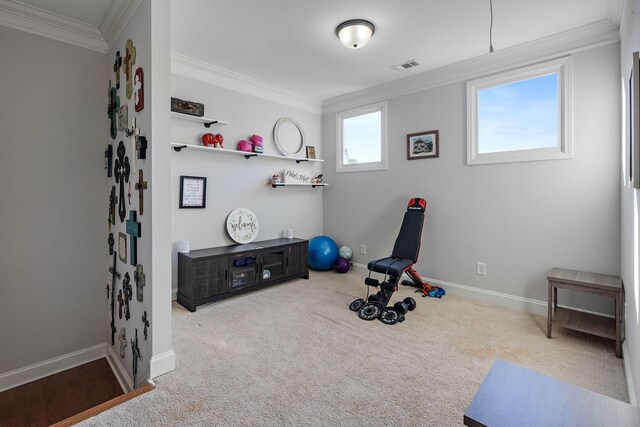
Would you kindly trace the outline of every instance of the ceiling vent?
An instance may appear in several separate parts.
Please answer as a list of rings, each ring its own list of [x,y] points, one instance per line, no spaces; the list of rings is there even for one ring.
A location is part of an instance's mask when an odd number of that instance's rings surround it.
[[[397,71],[403,71],[407,69],[415,67],[421,65],[414,59],[412,59],[400,64],[390,67]]]

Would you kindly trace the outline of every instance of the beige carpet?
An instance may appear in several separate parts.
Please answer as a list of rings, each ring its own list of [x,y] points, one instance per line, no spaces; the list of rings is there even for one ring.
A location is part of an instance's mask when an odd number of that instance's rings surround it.
[[[615,358],[613,342],[557,328],[552,340],[546,339],[546,319],[521,312],[449,295],[442,299],[418,298],[418,309],[408,314],[406,322],[392,326],[361,320],[346,307],[357,296],[365,296],[364,270],[356,269],[345,275],[312,272],[311,280],[298,280],[220,302],[191,313],[176,304],[173,311],[173,339],[177,360],[177,370],[157,379],[157,389],[87,421],[83,425],[242,425],[252,426],[309,425],[337,426],[348,425],[420,425],[449,426],[462,425],[463,414],[494,360],[500,358],[618,399],[627,400],[622,360]],[[413,296],[413,288],[401,287],[398,297]]]

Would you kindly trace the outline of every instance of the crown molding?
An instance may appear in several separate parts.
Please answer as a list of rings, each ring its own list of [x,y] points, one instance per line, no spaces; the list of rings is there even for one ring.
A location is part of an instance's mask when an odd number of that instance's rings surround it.
[[[609,44],[619,42],[619,27],[606,18],[601,21],[534,41],[494,52],[401,79],[338,96],[324,101],[323,106],[323,114],[328,114],[401,96],[424,90],[459,82],[505,70]]]
[[[0,0],[0,25],[30,33],[106,54],[107,44],[100,32],[96,27],[31,6],[25,4],[15,0]]]
[[[111,46],[118,38],[124,30],[130,20],[143,2],[143,0],[112,0],[107,10],[98,27],[108,45]]]
[[[286,105],[316,114],[322,114],[322,102],[312,98],[248,76],[212,65],[172,51],[171,56],[171,73],[194,79],[213,85],[258,97],[270,101]]]

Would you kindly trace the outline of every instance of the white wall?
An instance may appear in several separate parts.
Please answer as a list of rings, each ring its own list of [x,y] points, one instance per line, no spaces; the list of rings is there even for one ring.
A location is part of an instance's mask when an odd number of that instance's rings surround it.
[[[613,274],[619,274],[619,254],[620,198],[618,189],[620,149],[618,145],[620,108],[618,43],[573,54],[574,159],[475,166],[466,166],[466,124],[465,81],[458,82],[394,98],[388,100],[388,134],[389,170],[376,172],[335,173],[336,114],[326,114],[323,119],[323,137],[326,162],[325,176],[332,186],[324,191],[324,232],[354,249],[354,261],[361,263],[390,254],[408,199],[414,196],[426,197],[428,204],[418,271],[428,277],[485,290],[546,302],[547,292],[546,273],[555,266]],[[440,158],[408,161],[406,157],[406,134],[436,129],[440,130]],[[586,302],[576,295],[560,302],[611,313],[610,301]],[[487,263],[487,276],[475,274],[477,260]],[[359,255],[360,244],[367,244],[367,255]]]
[[[147,151],[147,160],[136,160],[136,169],[143,169],[144,178],[148,183],[149,190],[144,191],[144,214],[140,215],[138,191],[133,186],[138,180],[138,171],[133,169],[133,160],[136,154],[132,149],[131,139],[127,137],[124,131],[119,131],[115,140],[110,139],[109,131],[109,121],[105,113],[104,129],[100,134],[103,140],[113,145],[115,163],[118,141],[123,141],[131,166],[131,203],[126,200],[126,217],[124,223],[119,220],[116,204],[116,222],[112,230],[115,240],[114,251],[118,250],[118,233],[126,233],[126,224],[131,210],[137,211],[137,221],[141,223],[141,237],[137,239],[137,263],[143,265],[146,277],[143,302],[138,302],[136,296],[136,284],[134,280],[135,266],[131,265],[130,254],[131,239],[127,234],[127,263],[117,260],[117,268],[123,278],[125,273],[129,273],[133,290],[133,299],[129,302],[131,316],[129,320],[119,319],[117,300],[115,317],[116,331],[114,353],[119,356],[120,350],[118,335],[122,327],[125,327],[128,342],[124,359],[118,359],[133,381],[131,341],[135,336],[135,329],[138,328],[138,343],[142,360],[138,362],[136,380],[137,386],[144,383],[144,379],[149,375],[149,363],[151,356],[153,332],[155,327],[154,316],[151,309],[154,283],[152,268],[152,193],[151,158],[155,152],[152,147]],[[126,98],[126,79],[123,59],[123,67],[120,71],[120,88],[118,92],[121,105],[128,105],[130,126],[134,115],[141,133],[151,142],[152,113],[151,24],[151,1],[147,0],[142,3],[118,38],[110,46],[106,62],[107,77],[103,80],[104,94],[108,85],[108,79],[115,87],[115,74],[112,67],[118,50],[123,58],[127,55],[125,47],[128,39],[132,40],[136,49],[136,59],[132,69],[132,75],[139,66],[143,68],[145,82],[145,107],[139,113],[134,110],[134,97]],[[106,308],[107,318],[103,328],[103,339],[111,346],[110,308]],[[146,309],[151,324],[148,339],[145,341],[141,317]],[[116,195],[119,195],[119,184],[115,184],[115,176],[106,181],[103,200],[107,201],[112,185],[116,185]],[[101,255],[106,265],[111,265],[113,258],[105,250]],[[116,296],[122,288],[122,279],[116,279]],[[129,185],[125,183],[125,200]],[[107,102],[106,96],[102,95],[103,103]],[[111,275],[106,271],[105,277],[110,279]]]
[[[105,121],[107,104],[106,89],[105,55],[0,26],[0,55],[3,59],[0,83],[0,239],[0,354],[0,374],[9,371],[104,343],[105,271],[107,197],[103,191],[106,174],[104,170],[104,136],[108,131]]]
[[[625,108],[622,121],[623,131],[621,141],[623,155],[622,160],[622,173],[618,176],[621,187],[621,274],[625,287],[626,297],[625,328],[626,346],[625,361],[628,369],[627,380],[630,387],[630,397],[632,402],[640,390],[640,289],[639,271],[640,250],[638,244],[640,238],[639,217],[640,208],[639,191],[628,187],[626,183],[628,174],[628,129],[628,116],[627,107],[628,82],[631,69],[632,55],[633,51],[640,51],[640,22],[638,18],[640,11],[640,0],[629,0],[626,4],[621,25],[621,79],[624,92]]]
[[[236,207],[246,207],[257,213],[260,229],[257,240],[277,239],[284,228],[292,228],[296,237],[309,238],[322,232],[322,192],[327,189],[304,187],[273,188],[267,184],[273,174],[286,168],[295,168],[311,172],[313,177],[322,172],[322,163],[296,163],[292,161],[270,158],[256,158],[246,159],[242,156],[187,150],[171,154],[172,175],[171,190],[172,222],[171,231],[172,241],[189,240],[191,249],[196,249],[234,244],[225,233],[226,216]],[[278,154],[273,141],[273,127],[278,119],[285,116],[292,117],[299,121],[305,132],[308,145],[315,146],[317,158],[322,158],[323,152],[321,145],[321,116],[315,114],[178,75],[171,74],[171,96],[199,102],[205,104],[205,116],[231,122],[227,126],[205,129],[203,125],[178,119],[171,119],[171,133],[172,141],[201,145],[200,137],[204,132],[222,133],[225,139],[224,148],[235,149],[239,139],[246,139],[253,134],[260,134],[264,139],[264,151],[268,154]],[[206,209],[179,209],[179,184],[181,175],[200,176],[207,177],[207,198]],[[173,288],[177,289],[177,272],[174,255]]]

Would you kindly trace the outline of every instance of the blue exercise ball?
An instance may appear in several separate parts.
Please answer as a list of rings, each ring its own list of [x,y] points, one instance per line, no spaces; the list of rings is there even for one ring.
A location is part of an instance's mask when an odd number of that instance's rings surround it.
[[[309,241],[309,247],[308,262],[310,267],[316,270],[330,270],[338,258],[339,256],[339,250],[337,245],[334,240],[327,236],[320,235],[313,238]]]

